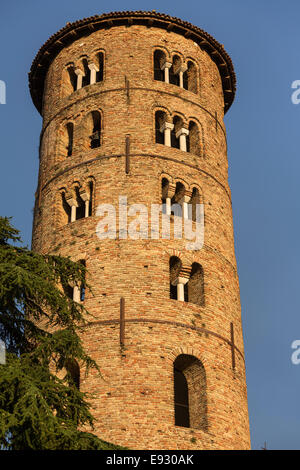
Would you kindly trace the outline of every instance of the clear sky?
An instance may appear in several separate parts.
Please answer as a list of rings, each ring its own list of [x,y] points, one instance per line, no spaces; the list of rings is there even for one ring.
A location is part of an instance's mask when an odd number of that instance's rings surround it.
[[[268,449],[300,449],[299,421],[300,417],[300,367],[291,363],[291,342],[300,338],[300,311],[299,178],[300,106],[291,103],[291,83],[300,78],[299,42],[300,30],[299,26],[300,4],[299,0],[238,0],[190,1],[172,0],[161,1],[135,0],[101,2],[94,0],[53,0],[49,2],[39,0],[14,0],[0,4],[0,79],[7,83],[7,105],[0,104],[0,133],[1,173],[0,215],[12,216],[14,225],[21,230],[24,241],[30,246],[34,197],[37,182],[39,133],[41,128],[41,118],[31,102],[27,81],[27,77],[33,58],[43,43],[66,23],[104,12],[124,10],[155,10],[189,21],[207,31],[223,44],[233,61],[237,77],[237,93],[235,101],[225,118],[228,136],[229,173],[233,204],[236,253],[240,280],[252,446],[258,450],[266,440]]]

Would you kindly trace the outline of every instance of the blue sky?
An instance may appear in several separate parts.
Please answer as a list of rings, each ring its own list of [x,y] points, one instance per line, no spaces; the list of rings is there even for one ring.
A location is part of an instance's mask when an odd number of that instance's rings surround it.
[[[253,0],[246,2],[235,0],[196,1],[184,2],[178,0],[156,1],[110,0],[108,10],[107,3],[91,0],[79,1],[75,0],[27,1],[16,0],[12,2],[0,2],[0,79],[7,83],[7,104],[0,106],[0,131],[1,173],[0,215],[12,216],[14,225],[21,230],[24,241],[30,246],[34,197],[37,182],[39,133],[41,128],[41,118],[31,102],[27,81],[27,75],[36,52],[49,37],[68,22],[104,12],[124,10],[155,10],[189,21],[207,31],[223,44],[233,60],[237,77],[237,93],[235,101],[225,118],[228,136],[229,173],[233,204],[236,253],[240,280],[252,446],[256,450],[266,442],[269,449],[300,449],[299,421],[300,417],[300,367],[291,363],[291,341],[300,338],[300,286],[299,263],[300,257],[299,178],[300,106],[291,103],[291,83],[300,78],[299,39],[300,2],[296,0]]]

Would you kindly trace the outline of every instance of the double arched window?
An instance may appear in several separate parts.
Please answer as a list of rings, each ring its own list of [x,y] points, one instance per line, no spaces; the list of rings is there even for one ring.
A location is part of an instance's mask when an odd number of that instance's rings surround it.
[[[176,256],[172,256],[169,261],[170,292],[170,299],[193,303],[202,307],[205,305],[204,288],[204,274],[202,266],[199,263],[195,262],[191,265],[185,266],[182,265],[182,261]]]
[[[64,287],[64,291],[67,296],[68,297],[75,302],[83,302],[85,299],[85,280],[79,286],[77,285],[68,285]],[[79,260],[78,263],[81,263],[85,268],[86,266],[86,261],[84,260]]]
[[[100,111],[95,110],[88,113],[83,119],[80,125],[75,129],[73,121],[63,125],[59,130],[58,150],[61,157],[68,157],[72,156],[75,150],[80,150],[83,144],[85,149],[94,149],[100,147],[101,145],[102,119]],[[74,140],[74,129],[76,131]]]

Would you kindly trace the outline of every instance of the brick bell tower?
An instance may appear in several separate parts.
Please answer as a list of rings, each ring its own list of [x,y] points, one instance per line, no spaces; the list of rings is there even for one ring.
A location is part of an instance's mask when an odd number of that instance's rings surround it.
[[[86,306],[91,315],[82,335],[87,351],[99,364],[103,378],[95,374],[80,377],[80,389],[94,393],[95,432],[105,440],[134,449],[248,449],[250,445],[245,368],[238,279],[234,249],[231,196],[228,184],[226,133],[223,118],[235,96],[235,77],[232,62],[221,44],[203,30],[179,19],[154,12],[135,11],[109,13],[70,23],[48,39],[35,58],[29,76],[32,99],[43,118],[40,146],[40,165],[33,226],[33,250],[45,253],[60,254],[85,263],[93,293],[70,287],[69,295]],[[150,228],[144,227],[144,237],[129,238],[120,226],[120,200],[123,212],[133,204],[145,204],[150,218],[151,204],[163,204],[163,213],[170,216],[171,238],[150,237]],[[175,219],[190,219],[195,227],[195,204],[204,206],[204,245],[197,249],[188,249],[186,239],[171,235]],[[99,238],[99,205],[110,204],[116,209],[116,232]],[[181,213],[171,209],[174,202],[183,208]],[[127,210],[128,225],[136,218]]]

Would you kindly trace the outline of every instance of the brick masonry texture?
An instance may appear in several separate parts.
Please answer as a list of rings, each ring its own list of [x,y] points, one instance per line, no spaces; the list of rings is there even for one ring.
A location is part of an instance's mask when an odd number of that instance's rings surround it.
[[[40,167],[33,230],[33,250],[69,256],[74,260],[85,259],[92,292],[87,292],[84,302],[90,314],[89,323],[81,335],[87,351],[99,363],[102,377],[93,372],[86,378],[81,374],[81,390],[94,393],[93,412],[96,419],[96,431],[102,439],[135,449],[249,449],[250,443],[239,287],[234,249],[231,196],[227,175],[228,168],[222,79],[218,67],[209,54],[191,39],[174,31],[142,24],[112,25],[75,39],[51,58],[45,78],[42,110],[43,120],[40,147]],[[182,182],[186,188],[198,187],[204,204],[205,220],[204,248],[196,251],[187,250],[185,239],[99,240],[96,234],[97,223],[96,208],[100,203],[109,203],[118,207],[118,196],[128,196],[128,204],[143,203],[149,208],[152,203],[161,204],[161,183],[163,176],[174,182]],[[207,430],[175,426],[174,405],[173,363],[179,354],[193,355],[201,361],[205,369],[207,393]],[[178,114],[186,124],[191,119],[199,125],[200,156],[155,143],[155,114],[156,110],[164,110],[170,118]],[[203,267],[205,306],[169,299],[169,258],[175,254],[185,266],[197,262]],[[197,66],[197,94],[175,85],[153,80],[153,55],[157,48],[164,50],[168,57],[178,54],[185,61],[192,60]],[[68,223],[62,206],[61,191],[71,189],[74,184],[85,185],[91,179],[94,183],[92,216]],[[71,92],[67,69],[69,62],[80,63],[83,54],[92,59],[98,50],[104,54],[104,80]],[[86,120],[90,111],[99,111],[101,115],[101,147],[89,149]],[[71,156],[66,156],[64,128],[70,121],[74,126],[73,151]],[[120,297],[125,298],[125,344],[121,349],[119,339]],[[130,171],[125,173],[125,137],[130,136]],[[234,325],[235,365],[233,369],[230,323]]]

